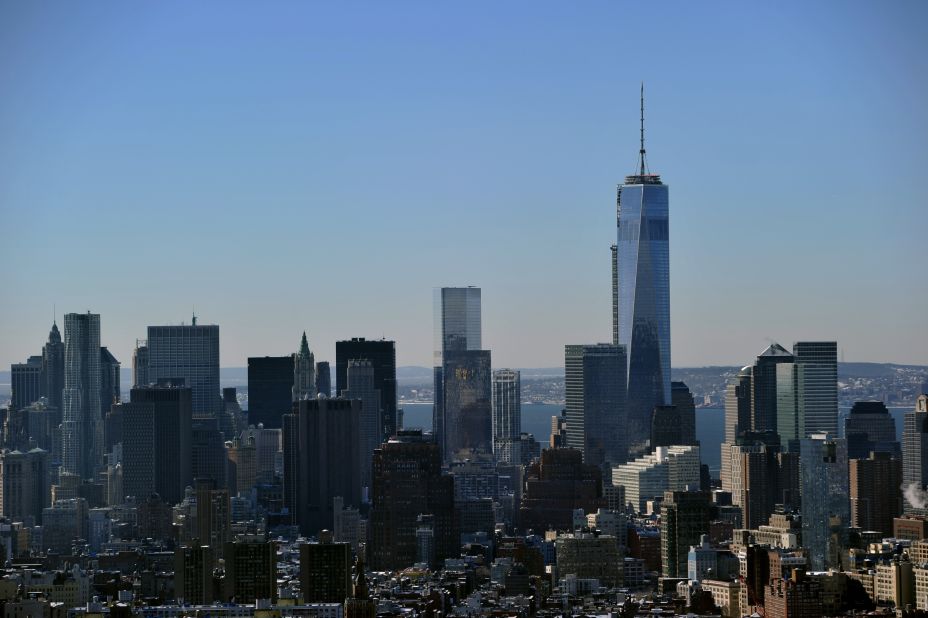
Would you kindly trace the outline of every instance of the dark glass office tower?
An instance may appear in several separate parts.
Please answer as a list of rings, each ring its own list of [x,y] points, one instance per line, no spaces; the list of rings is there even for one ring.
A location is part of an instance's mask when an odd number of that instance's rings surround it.
[[[110,409],[113,404],[119,403],[121,394],[121,376],[120,372],[121,364],[106,347],[100,347],[100,353],[101,375],[101,418],[105,418]]]
[[[336,392],[340,394],[348,386],[347,377],[349,360],[368,360],[374,369],[374,388],[380,390],[382,417],[381,424],[384,438],[394,435],[397,429],[397,405],[396,362],[395,342],[384,340],[367,340],[363,338],[354,338],[336,342]]]
[[[492,424],[491,359],[490,352],[485,350],[445,350],[443,367],[444,383],[443,389],[444,397],[444,452],[446,460],[467,458],[476,453],[492,454],[493,450],[492,437]]]
[[[332,397],[330,365],[328,361],[321,361],[316,363],[316,389],[317,395],[323,395],[326,397]]]
[[[782,376],[792,376],[794,356],[779,344],[773,343],[757,358],[752,370],[752,423],[751,430],[757,432],[778,430],[778,416],[787,418],[793,415],[793,405],[783,406],[783,395],[789,392],[789,379],[785,383]],[[795,438],[794,433],[801,433],[801,429],[787,431],[786,440]]]
[[[43,396],[44,390],[42,382],[42,374],[43,364],[41,356],[30,356],[26,363],[11,364],[11,386],[12,396],[10,406],[12,410],[20,410],[39,400]]]
[[[799,438],[803,438],[812,433],[825,432],[837,436],[838,428],[837,355],[837,343],[833,341],[819,341],[815,342],[795,342],[793,349],[797,371],[797,385],[802,423],[804,434]]]
[[[446,442],[445,417],[445,375],[444,358],[447,351],[452,350],[464,351],[481,349],[481,289],[474,287],[438,288],[434,290],[433,302],[434,318],[433,323],[434,345],[433,368],[434,376],[433,437],[443,449]],[[443,458],[447,459],[447,454],[443,452]]]
[[[565,345],[565,385],[568,447],[583,451],[583,463],[598,466],[623,463],[627,460],[624,428],[626,423],[625,412],[626,387],[624,369],[627,362],[624,347],[607,344],[591,345]]]
[[[642,95],[641,142],[639,168],[635,174],[627,176],[617,192],[617,236],[613,285],[615,293],[618,332],[617,344],[625,346],[627,357],[627,438],[630,456],[642,455],[647,449],[650,433],[652,412],[655,406],[671,405],[669,257],[669,192],[659,175],[650,173],[645,159]]]
[[[856,401],[845,420],[845,429],[844,434],[848,444],[848,453],[849,459],[867,459],[872,452],[892,453],[896,458],[901,458],[901,451],[900,444],[897,440],[895,423],[889,411],[881,401]]]
[[[148,352],[149,356],[148,377],[152,383],[165,378],[171,380],[183,379],[186,385],[192,389],[194,416],[217,416],[224,409],[220,394],[219,375],[219,325],[198,325],[194,316],[192,325],[166,326],[148,326]]]
[[[261,422],[266,429],[280,429],[282,416],[291,411],[294,380],[294,359],[293,355],[278,357],[248,357],[248,423],[256,426]]]

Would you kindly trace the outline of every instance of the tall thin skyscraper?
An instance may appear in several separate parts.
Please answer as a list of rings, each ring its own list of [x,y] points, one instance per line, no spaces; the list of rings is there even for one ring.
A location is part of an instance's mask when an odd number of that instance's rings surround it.
[[[302,337],[299,351],[293,355],[293,376],[292,401],[296,401],[308,399],[312,399],[316,397],[316,384],[314,355],[309,348],[306,333],[304,330]]]
[[[169,380],[176,384],[178,380],[183,380],[186,386],[192,389],[194,417],[218,417],[224,408],[219,385],[219,325],[197,325],[195,315],[191,325],[167,326],[148,326],[149,381],[156,384],[159,380]]]
[[[84,314],[72,313],[65,315],[64,348],[64,372],[62,439],[62,471],[86,479],[94,478],[102,465],[104,442],[104,426],[101,411],[100,392],[101,386],[100,315],[88,312]]]
[[[381,400],[380,405],[382,416],[381,425],[384,439],[395,434],[397,427],[396,359],[395,342],[387,340],[368,340],[364,338],[354,338],[336,342],[336,389],[338,394],[347,387],[347,373],[349,362],[353,359],[363,359],[369,361],[374,371],[374,387],[380,391]]]
[[[924,491],[928,483],[928,395],[920,395],[917,399],[915,409],[905,413],[902,441],[902,455],[903,461],[902,478],[905,500],[904,507],[905,513],[916,513],[923,514],[927,513],[924,495]]]
[[[476,287],[459,287],[457,288],[435,288],[433,297],[434,321],[434,345],[433,368],[434,379],[433,432],[434,439],[442,448],[445,443],[445,404],[444,399],[445,387],[444,366],[446,353],[450,350],[481,350],[481,289]]]
[[[802,542],[808,551],[810,569],[820,571],[829,568],[840,568],[842,551],[846,545],[847,531],[850,525],[849,474],[846,441],[823,434],[813,434],[801,440],[800,454]]]
[[[836,436],[838,431],[837,355],[837,343],[833,341],[817,341],[815,342],[798,342],[794,344],[793,351],[797,368],[797,386],[799,397],[804,437],[812,433],[826,432]]]
[[[101,347],[100,351],[101,373],[101,417],[104,418],[113,404],[119,403],[121,396],[121,364],[106,347]]]
[[[467,458],[477,453],[492,454],[492,419],[491,356],[488,350],[446,350],[444,355],[443,378],[443,398],[444,432],[443,452],[446,460]]]
[[[584,463],[598,466],[623,464],[627,459],[627,445],[624,440],[626,384],[624,368],[626,364],[625,347],[608,344],[592,345],[565,345],[565,388],[567,419],[567,438],[568,446],[582,451]],[[649,415],[648,440],[651,431]]]
[[[136,339],[136,346],[133,351],[132,358],[132,386],[136,388],[149,385],[150,384],[148,367],[149,361],[147,341]]]
[[[359,446],[358,450],[361,488],[371,488],[371,464],[374,450],[379,447],[382,441],[383,431],[382,426],[381,393],[376,387],[375,370],[371,362],[365,359],[353,359],[348,361],[346,376],[347,388],[341,391],[341,396],[346,399],[356,399],[361,401],[361,406],[359,422]]]
[[[316,363],[315,371],[316,375],[316,394],[328,397],[332,397],[330,365],[328,361],[320,361]]]
[[[64,345],[57,325],[54,321],[46,344],[43,348],[43,372],[45,380],[45,391],[49,406],[57,409],[57,419],[60,423],[63,407],[62,400],[64,384]]]
[[[512,369],[501,369],[493,372],[492,393],[493,417],[492,416],[493,448],[494,454],[499,462],[521,464],[521,385],[520,372]]]
[[[617,192],[617,234],[614,284],[617,303],[618,344],[624,346],[627,354],[627,438],[630,456],[646,453],[650,435],[652,410],[657,406],[671,405],[669,246],[669,187],[663,184],[659,175],[650,173],[647,165],[644,143],[644,109],[642,88],[641,119],[641,142],[639,154],[639,168],[635,174],[627,176]]]
[[[18,411],[37,401],[43,396],[44,392],[42,377],[43,364],[41,356],[30,356],[25,363],[11,364],[11,409]]]

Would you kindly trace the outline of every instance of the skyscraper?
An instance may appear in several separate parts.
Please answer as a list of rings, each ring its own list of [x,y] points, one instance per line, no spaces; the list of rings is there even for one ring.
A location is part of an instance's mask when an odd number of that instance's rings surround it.
[[[291,411],[294,380],[295,355],[288,355],[280,357],[248,357],[248,422],[256,426],[260,423],[266,428],[280,428],[282,415]]]
[[[752,370],[752,386],[751,430],[756,432],[769,431],[778,431],[778,421],[782,417],[795,418],[793,406],[784,407],[778,397],[784,393],[782,386],[784,383],[783,376],[787,376],[791,379],[794,356],[777,343],[772,343],[757,358]],[[788,439],[801,433],[801,428],[790,431],[785,425],[782,430],[788,433]]]
[[[148,369],[149,363],[149,359],[147,341],[137,339],[136,344],[132,356],[132,386],[135,387],[147,386],[150,382]]]
[[[584,463],[600,466],[621,464],[627,460],[627,446],[624,440],[626,386],[625,377],[626,356],[624,347],[607,344],[592,345],[565,345],[565,385],[568,447],[583,451]],[[650,435],[650,413],[648,419],[648,440]]]
[[[104,418],[112,405],[120,401],[121,393],[121,377],[120,370],[121,364],[106,347],[100,347],[100,353],[101,375],[101,392],[100,396],[101,406],[101,417]]]
[[[20,410],[39,400],[43,395],[45,389],[42,380],[43,360],[41,356],[30,356],[25,363],[16,363],[11,365],[11,402],[10,406],[12,410]]]
[[[837,436],[838,428],[837,359],[837,343],[833,341],[817,341],[815,342],[798,342],[794,344],[793,351],[797,368],[797,387],[804,435],[799,438],[805,437],[812,433],[826,432]]]
[[[347,387],[348,362],[353,359],[363,359],[369,361],[374,371],[374,388],[378,389],[381,397],[380,406],[382,417],[381,424],[384,439],[392,435],[397,431],[396,353],[394,341],[382,340],[368,340],[364,338],[354,338],[336,342],[336,387],[338,394]]]
[[[807,438],[801,439],[800,454],[802,537],[803,544],[808,550],[810,568],[817,571],[829,568],[840,568],[840,554],[845,549],[847,530],[850,525],[849,478],[846,441],[823,434],[812,434]]]
[[[905,512],[910,513],[914,512],[925,513],[926,507],[924,491],[928,482],[928,395],[920,395],[917,399],[915,409],[905,413],[904,420],[902,445],[903,467],[902,477],[905,499]]]
[[[149,381],[153,383],[165,379],[175,382],[180,378],[192,391],[193,415],[197,417],[210,416],[218,417],[223,409],[219,381],[219,325],[198,325],[195,315],[191,325],[167,326],[148,326]]]
[[[849,459],[865,459],[869,457],[870,452],[882,452],[894,454],[897,458],[901,458],[901,451],[900,444],[897,440],[895,423],[886,406],[881,401],[855,401],[845,421],[845,430],[844,435],[848,442]]]
[[[42,351],[44,381],[45,379],[45,393],[48,401],[48,405],[56,410],[58,423],[53,424],[57,427],[60,421],[63,408],[62,399],[64,384],[64,345],[57,325],[54,321],[47,342]]]
[[[330,365],[328,361],[318,361],[315,369],[316,377],[316,394],[328,397],[332,397]]]
[[[630,454],[636,456],[646,452],[650,435],[652,412],[655,406],[671,404],[669,254],[669,187],[663,184],[659,175],[650,173],[647,165],[644,143],[644,108],[642,87],[641,120],[641,141],[639,155],[639,168],[635,174],[627,176],[617,192],[617,236],[613,285],[618,327],[617,343],[625,347],[627,358],[626,382],[628,386],[626,411],[627,419],[627,441]]]
[[[374,450],[381,444],[383,433],[382,424],[381,393],[376,387],[375,370],[371,362],[365,359],[353,359],[348,361],[346,381],[347,387],[341,391],[341,396],[347,399],[355,399],[361,401],[359,425],[359,441],[358,448],[361,488],[369,488],[371,484],[371,464]]]
[[[84,314],[71,313],[65,315],[64,350],[64,376],[62,430],[62,471],[86,479],[94,478],[102,465],[103,459],[104,437],[100,397],[101,392],[100,315],[88,312]]]
[[[881,531],[884,537],[891,537],[893,533],[893,520],[902,514],[901,475],[901,461],[890,453],[882,452],[872,452],[865,458],[849,460],[849,474],[851,525],[864,531]]]
[[[449,350],[444,352],[443,378],[444,456],[447,461],[458,458],[467,458],[476,453],[492,454],[491,365],[490,352],[485,350]]]
[[[521,463],[520,445],[521,425],[521,389],[520,372],[512,369],[501,369],[493,372],[492,377],[492,397],[493,415],[492,419],[493,447],[494,454],[500,462],[511,463]]]
[[[296,401],[315,398],[316,394],[316,384],[314,355],[309,349],[307,337],[304,330],[302,337],[299,351],[293,355],[293,376],[292,401]]]
[[[444,371],[445,353],[450,350],[481,350],[481,289],[474,287],[463,288],[435,288],[433,299],[434,319],[433,324],[434,344],[433,367],[434,378],[433,433],[435,441],[443,448],[445,443],[445,425],[444,394],[445,384]]]
[[[333,529],[333,498],[341,496],[347,506],[358,506],[360,502],[359,435],[360,401],[341,399],[303,399],[293,403],[293,412],[283,417],[284,469],[284,503],[295,515],[303,535],[317,534],[321,529]]]

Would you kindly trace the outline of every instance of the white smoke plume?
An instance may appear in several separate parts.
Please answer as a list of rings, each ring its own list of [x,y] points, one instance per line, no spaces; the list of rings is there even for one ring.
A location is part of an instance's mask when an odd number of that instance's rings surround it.
[[[903,494],[906,501],[913,507],[919,509],[925,509],[928,504],[928,492],[921,488],[918,483],[913,483],[903,487]]]

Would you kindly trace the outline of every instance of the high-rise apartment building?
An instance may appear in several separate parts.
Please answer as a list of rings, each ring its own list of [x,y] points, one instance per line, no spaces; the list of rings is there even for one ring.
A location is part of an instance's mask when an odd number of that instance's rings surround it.
[[[292,401],[297,401],[307,399],[314,399],[317,393],[314,356],[309,347],[307,337],[304,330],[302,337],[299,351],[293,355],[293,372]]]
[[[439,561],[459,555],[460,538],[456,522],[453,477],[442,473],[442,461],[438,446],[423,435],[421,430],[403,430],[375,451],[373,463],[372,510],[370,515],[371,541],[369,552],[372,568],[379,570],[394,570],[408,567],[416,563],[417,553],[416,532],[420,515],[431,515],[433,524],[434,558]]]
[[[83,314],[73,313],[65,314],[64,345],[64,377],[62,427],[62,471],[76,475],[84,479],[93,479],[102,466],[103,460],[104,436],[100,397],[101,392],[100,315],[88,313]]]
[[[902,480],[906,498],[904,507],[906,513],[926,513],[925,506],[920,500],[914,503],[912,499],[924,491],[928,482],[928,395],[921,395],[917,398],[915,409],[905,413],[904,420],[902,446],[903,472]]]
[[[625,499],[637,512],[645,512],[647,501],[659,498],[667,491],[678,491],[695,490],[700,487],[700,462],[699,447],[694,445],[676,445],[668,447],[658,447],[651,453],[624,464],[612,468],[612,485],[625,487]]]
[[[663,577],[687,577],[687,563],[689,548],[699,544],[702,536],[708,534],[711,513],[709,493],[699,491],[667,491],[661,506],[661,560]]]
[[[812,433],[826,432],[837,436],[838,428],[837,357],[837,343],[833,341],[818,341],[816,342],[798,342],[793,345],[793,352],[797,369],[797,386],[802,424],[804,434],[800,438],[805,437]]]
[[[364,338],[354,338],[336,342],[336,387],[338,394],[348,387],[348,368],[351,360],[367,360],[373,369],[373,385],[380,393],[380,401],[382,438],[387,438],[395,434],[397,427],[397,395],[395,342],[387,340],[368,340]]]
[[[225,576],[223,582],[223,601],[241,604],[252,604],[261,599],[266,599],[276,603],[277,597],[277,566],[276,545],[275,541],[267,541],[262,535],[240,535],[235,541],[226,543],[224,549]]]
[[[175,550],[174,563],[174,578],[175,596],[178,602],[196,605],[211,604],[214,599],[213,572],[215,558],[213,548],[204,544],[180,547]]]
[[[291,411],[293,393],[295,360],[293,355],[277,357],[248,357],[248,423],[256,426],[261,424],[268,429],[280,429],[283,415]]]
[[[445,356],[447,351],[481,350],[481,289],[474,287],[463,288],[435,288],[433,297],[434,323],[433,373],[434,377],[433,434],[446,460],[448,456],[444,451],[446,440],[444,399],[445,383]]]
[[[324,529],[332,530],[334,524],[333,498],[340,495],[347,506],[359,506],[361,494],[359,456],[359,431],[361,404],[360,400],[332,399],[302,399],[293,403],[293,412],[283,417],[284,467],[284,504],[295,516],[303,535],[313,535]]]
[[[48,452],[37,448],[24,452],[16,450],[11,451],[7,450],[0,451],[0,514],[12,521],[27,521],[31,520],[37,524],[41,524],[43,510],[49,506],[48,465]]]
[[[130,393],[130,402],[121,405],[122,414],[123,492],[141,502],[154,492],[170,505],[183,501],[185,488],[192,483],[192,393],[189,387],[159,386],[151,385],[145,387],[133,388]]]
[[[841,552],[845,550],[847,530],[850,524],[848,463],[846,441],[826,434],[812,434],[801,441],[800,454],[802,532],[803,546],[809,550],[809,564],[812,569],[818,571],[828,568],[840,568]]]
[[[371,362],[365,359],[353,359],[348,361],[346,372],[346,388],[340,391],[342,398],[361,401],[359,425],[358,463],[360,472],[361,488],[371,488],[371,464],[374,450],[381,444],[383,435],[382,423],[381,392],[376,388],[375,369]]]
[[[617,235],[613,284],[617,330],[614,342],[624,347],[627,355],[626,383],[628,387],[626,411],[627,419],[627,443],[631,457],[647,452],[651,426],[651,416],[655,406],[671,405],[671,363],[669,260],[669,192],[659,175],[651,173],[647,166],[644,143],[644,111],[642,90],[641,140],[638,169],[635,174],[627,176],[617,191]]]
[[[605,467],[626,462],[627,456],[626,431],[625,401],[626,397],[625,369],[626,363],[625,347],[608,344],[592,345],[565,345],[565,385],[568,447],[583,451],[585,463]],[[647,431],[650,437],[650,414]]]
[[[492,418],[493,452],[498,461],[506,463],[521,463],[521,377],[519,371],[510,369],[501,369],[492,372],[492,398],[493,414]]]
[[[491,361],[490,352],[485,350],[449,350],[444,352],[443,379],[443,452],[446,460],[468,458],[476,454],[491,454],[493,449],[492,436],[492,414]]]
[[[175,383],[181,379],[192,391],[193,415],[197,417],[210,416],[218,417],[223,410],[219,380],[219,325],[198,325],[195,315],[191,325],[167,326],[148,326],[149,381],[154,383],[166,379]]]

